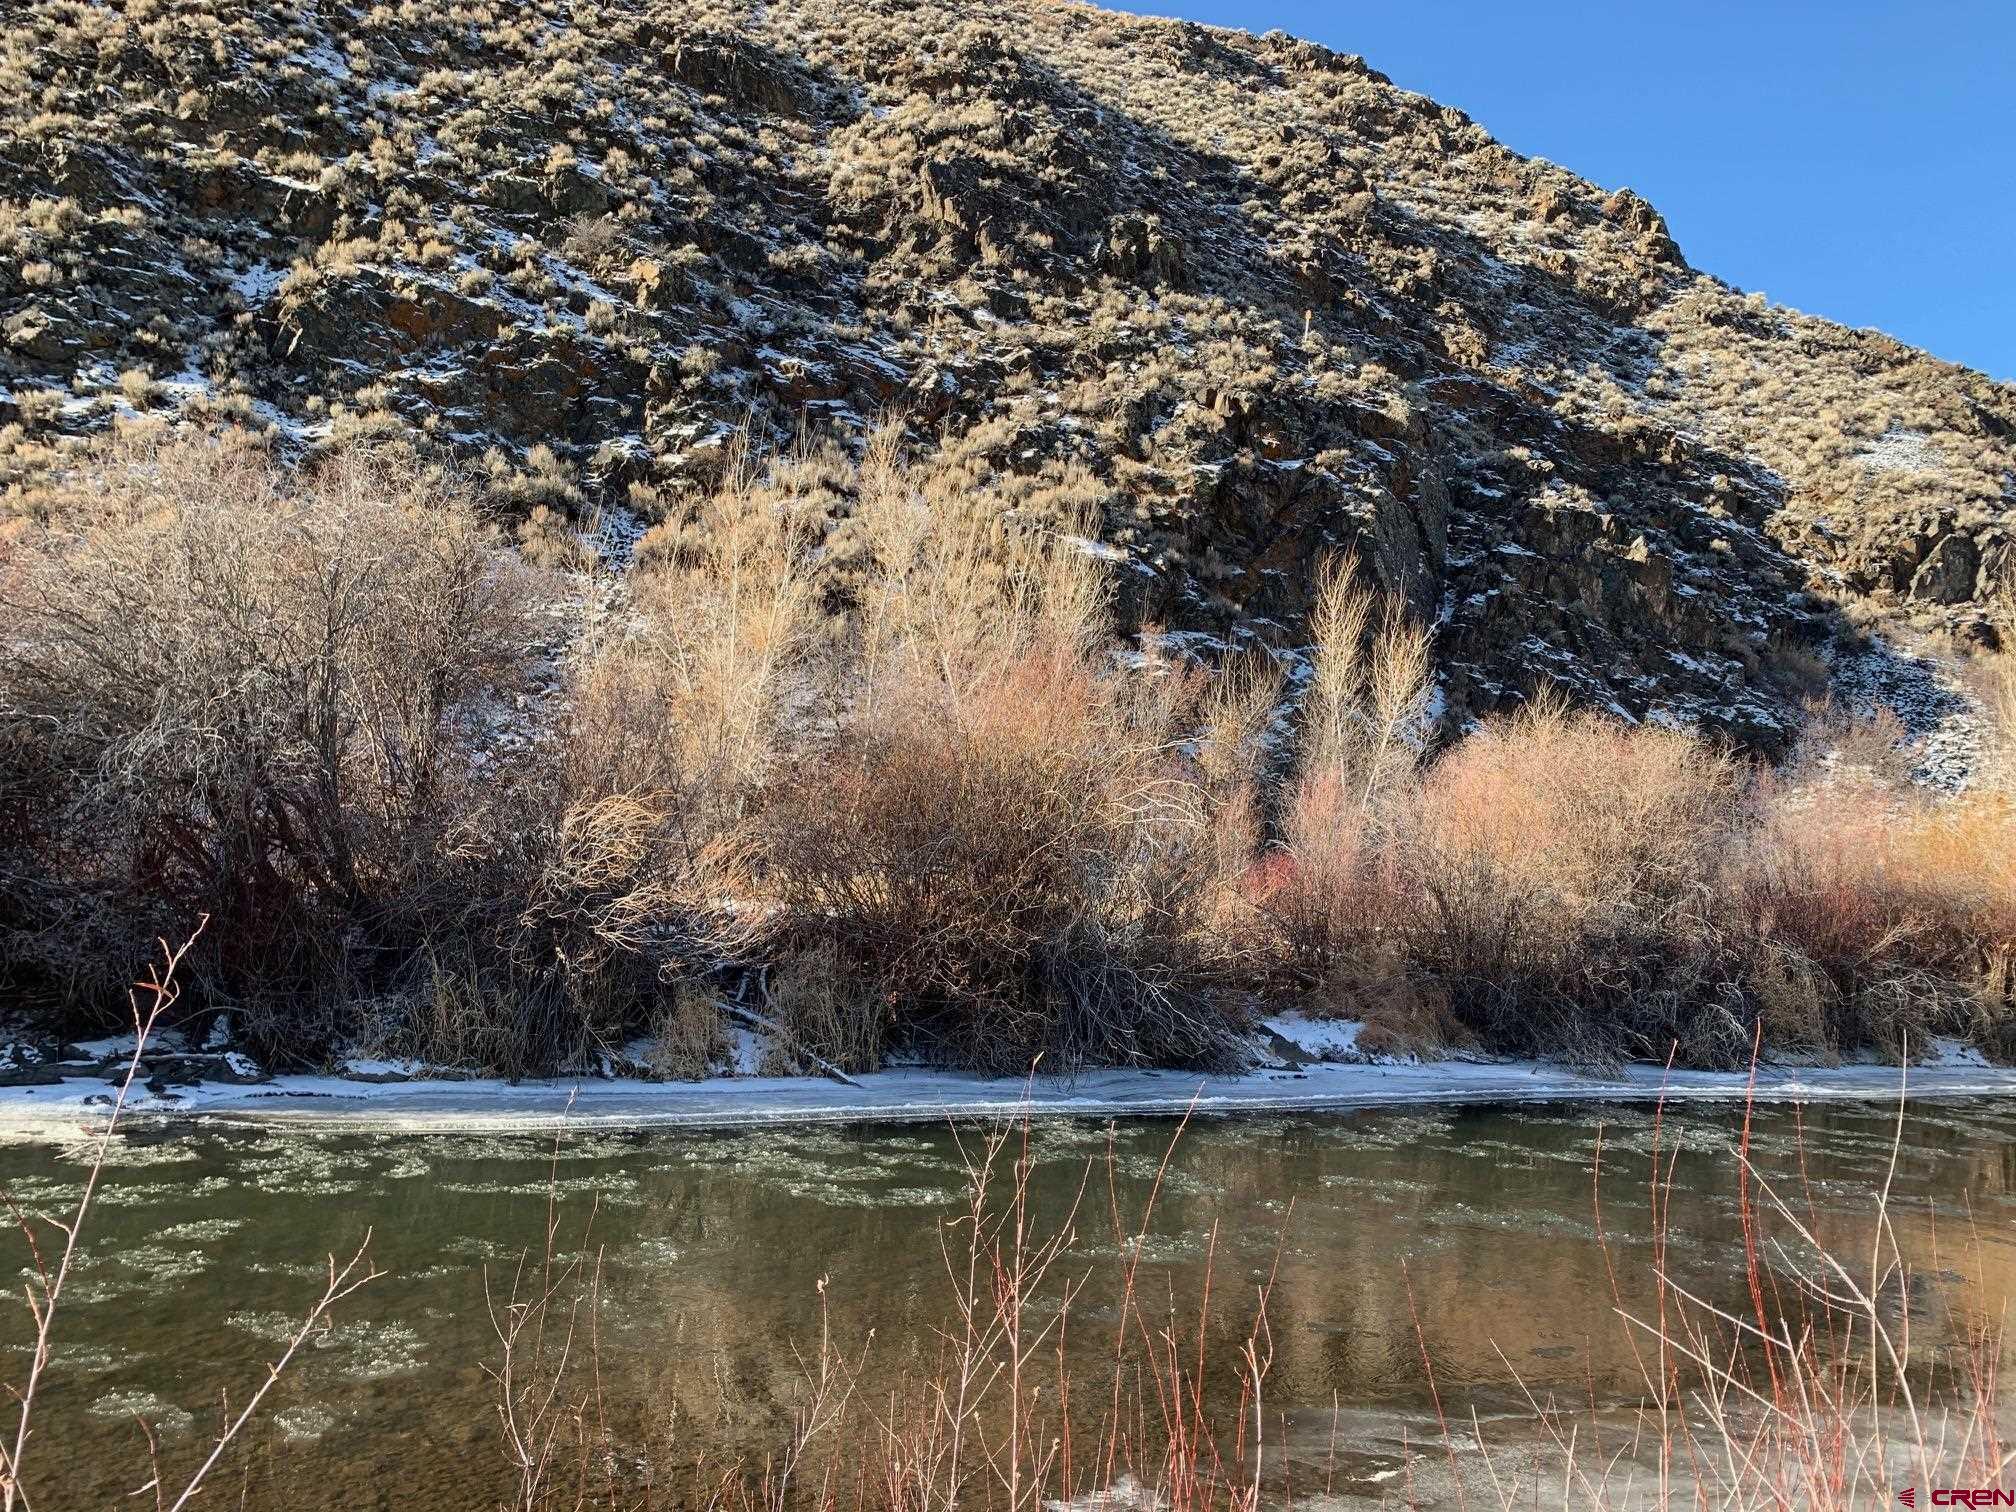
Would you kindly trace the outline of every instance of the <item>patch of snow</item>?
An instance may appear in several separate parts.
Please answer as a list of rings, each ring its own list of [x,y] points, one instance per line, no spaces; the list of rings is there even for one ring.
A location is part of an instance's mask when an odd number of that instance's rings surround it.
[[[601,561],[610,569],[619,571],[627,567],[633,558],[637,545],[650,527],[628,506],[612,504],[601,507],[584,537]]]
[[[1978,700],[1960,684],[1949,665],[1905,651],[1880,636],[1871,636],[1862,647],[1828,658],[1834,696],[1853,713],[1865,717],[1885,708],[1894,714],[1914,743],[1916,760],[1911,776],[1919,784],[1948,792],[1964,791],[1984,756],[1985,715]]]
[[[368,1078],[375,1082],[394,1083],[408,1081],[422,1074],[425,1069],[419,1062],[408,1059],[391,1059],[354,1057],[346,1059],[339,1064],[339,1075],[343,1077]]]
[[[1364,1025],[1358,1020],[1311,1019],[1297,1012],[1288,1012],[1263,1020],[1262,1027],[1286,1040],[1313,1060],[1328,1061],[1364,1059],[1357,1047],[1357,1039]]]
[[[1945,453],[1924,433],[1893,426],[1855,453],[1855,459],[1871,472],[1910,471],[1935,471],[1945,465]]]
[[[760,1076],[770,1044],[769,1036],[747,1026],[738,1024],[731,1027],[730,1070],[736,1078]]]
[[[1124,562],[1129,558],[1124,549],[1114,545],[1074,535],[1066,535],[1062,539],[1074,549],[1084,555],[1100,560],[1117,563]]]
[[[197,369],[193,363],[174,375],[158,380],[156,386],[165,395],[174,399],[178,404],[185,405],[195,400],[213,398],[216,390],[209,378]]]
[[[289,268],[262,262],[253,265],[232,279],[231,288],[250,307],[255,307],[271,298],[288,275]]]
[[[299,64],[334,80],[347,82],[351,77],[351,71],[344,56],[333,47],[325,43],[319,43],[312,47],[291,55],[287,61]]]
[[[1159,1492],[1138,1482],[1132,1475],[1123,1472],[1112,1486],[1091,1491],[1067,1500],[1055,1499],[1044,1501],[1045,1512],[1159,1512],[1169,1504]]]
[[[1673,1071],[1648,1063],[1596,1075],[1533,1061],[1465,1061],[1398,1064],[1320,1062],[1300,1069],[1264,1068],[1219,1077],[1138,1069],[1087,1071],[1066,1079],[989,1078],[938,1070],[884,1070],[846,1086],[823,1077],[736,1076],[689,1083],[590,1080],[357,1082],[334,1076],[285,1076],[258,1086],[211,1084],[140,1095],[128,1108],[135,1118],[205,1117],[264,1125],[305,1123],[334,1128],[489,1131],[552,1129],[557,1125],[613,1127],[727,1127],[872,1121],[935,1122],[956,1118],[1171,1116],[1338,1110],[1376,1106],[1556,1102],[1742,1101],[1749,1081],[1743,1072]],[[1763,1102],[1888,1101],[1909,1097],[2016,1097],[2016,1068],[1972,1064],[1957,1056],[1954,1062],[1904,1068],[1867,1064],[1826,1067],[1774,1065],[1758,1069],[1753,1096]],[[101,1117],[108,1101],[102,1080],[79,1077],[54,1085],[0,1088],[0,1134],[39,1139]]]
[[[1992,1064],[1977,1047],[1955,1039],[1935,1037],[1928,1041],[1923,1059],[1925,1066],[1944,1068],[1985,1068]]]

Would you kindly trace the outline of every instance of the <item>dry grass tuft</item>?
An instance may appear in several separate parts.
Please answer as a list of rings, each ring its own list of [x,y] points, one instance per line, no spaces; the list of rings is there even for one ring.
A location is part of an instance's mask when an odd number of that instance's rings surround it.
[[[868,1073],[881,1067],[888,1031],[887,1010],[869,983],[848,965],[835,943],[828,939],[781,960],[769,983],[769,1019],[782,1034],[771,1052],[780,1071],[796,1072],[821,1063],[847,1073]]]

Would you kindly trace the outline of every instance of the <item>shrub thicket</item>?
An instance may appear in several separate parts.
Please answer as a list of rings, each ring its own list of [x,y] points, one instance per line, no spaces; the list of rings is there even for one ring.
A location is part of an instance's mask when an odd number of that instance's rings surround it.
[[[1895,720],[1819,725],[1815,741],[1827,748],[1777,773],[1759,768],[1688,732],[1574,712],[1544,694],[1522,713],[1489,722],[1432,761],[1365,778],[1318,719],[1307,726],[1303,768],[1289,795],[1283,847],[1254,873],[1250,896],[1273,925],[1282,960],[1323,1008],[1365,1017],[1379,1044],[1400,1048],[1457,1044],[1601,1063],[1637,1056],[1727,1067],[1747,1058],[1761,1024],[1768,1050],[1835,1055],[1871,1047],[1894,1054],[1941,1034],[1971,1038],[2005,1056],[2012,1047],[2012,960],[2016,960],[2016,806],[1992,781],[1954,799],[1913,788]],[[1391,748],[1368,674],[1328,675],[1356,689],[1344,702],[1358,752]],[[1411,668],[1410,652],[1378,644],[1371,661]],[[1318,644],[1318,689],[1328,657],[1360,654]],[[1361,595],[1348,622],[1362,632],[1371,606]]]
[[[999,517],[988,499],[883,462],[868,468],[856,512],[872,561],[842,665],[833,737],[806,746],[769,798],[758,841],[757,882],[792,939],[826,951],[870,989],[855,1001],[916,1045],[963,1064],[1016,1072],[1044,1053],[1053,1066],[1139,1062],[1227,1063],[1233,1049],[1225,1015],[1214,1003],[1214,947],[1204,917],[1222,879],[1213,836],[1246,795],[1213,787],[1206,765],[1177,749],[1201,684],[1155,655],[1115,666],[1100,564],[1080,548],[1078,531],[1040,529]]]
[[[494,496],[393,453],[353,453],[294,474],[237,445],[161,445],[124,454],[63,524],[10,538],[0,570],[7,650],[0,676],[0,990],[80,1026],[121,1002],[119,962],[197,912],[214,919],[188,969],[192,1003],[235,1013],[265,1051],[311,1059],[349,1045],[520,1074],[588,1066],[649,1034],[660,1074],[699,1075],[725,1050],[719,992],[772,1021],[777,1062],[858,1072],[896,1048],[994,1072],[1118,1063],[1229,1065],[1248,1006],[1285,996],[1369,1022],[1364,1044],[1414,1050],[1461,1045],[1603,1063],[1636,1055],[1728,1066],[1753,1044],[1826,1056],[1963,1034],[2001,1055],[2016,1052],[2016,807],[1988,780],[1958,800],[1914,790],[1886,751],[1895,726],[1826,735],[1831,754],[1769,773],[1683,731],[1577,713],[1549,699],[1432,750],[1429,634],[1346,556],[1323,569],[1308,667],[1291,697],[1273,656],[1251,651],[1207,672],[1146,631],[1122,638],[1083,497],[1001,492],[965,464],[907,464],[886,437],[861,462],[810,450],[762,474],[737,454],[714,492],[651,532],[628,574],[532,569],[485,520]],[[541,559],[581,565],[565,541]]]
[[[16,965],[60,980],[97,979],[94,958],[111,938],[151,933],[200,911],[212,915],[205,970],[217,995],[239,1000],[343,978],[343,956],[369,949],[372,930],[400,904],[468,783],[469,717],[510,678],[520,601],[514,568],[455,481],[385,457],[353,456],[299,476],[279,472],[253,448],[225,446],[139,450],[108,469],[92,514],[17,551],[2,592],[10,629],[0,687],[10,754],[37,774],[10,874],[65,878],[70,896],[57,902],[44,884],[15,906]]]

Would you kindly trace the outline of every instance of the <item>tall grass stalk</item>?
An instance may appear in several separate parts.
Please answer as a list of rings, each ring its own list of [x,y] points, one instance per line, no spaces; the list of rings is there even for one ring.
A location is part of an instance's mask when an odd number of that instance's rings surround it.
[[[1652,1309],[1626,1304],[1611,1234],[1603,1227],[1601,1145],[1593,1176],[1596,1235],[1643,1389],[1635,1420],[1620,1439],[1592,1404],[1579,1412],[1533,1390],[1501,1351],[1499,1358],[1542,1434],[1538,1451],[1491,1446],[1478,1428],[1479,1470],[1467,1483],[1505,1509],[1546,1504],[1592,1509],[1816,1509],[1821,1512],[1894,1506],[1906,1486],[1927,1506],[1936,1488],[2007,1490],[2011,1458],[2000,1436],[2000,1322],[1948,1318],[1953,1345],[1936,1351],[1912,1343],[1913,1279],[1892,1220],[1906,1108],[1903,1083],[1883,1183],[1871,1196],[1868,1249],[1852,1254],[1822,1242],[1809,1191],[1789,1192],[1757,1166],[1751,1153],[1749,1106],[1733,1156],[1746,1312],[1707,1301],[1673,1270],[1669,1227],[1678,1143],[1665,1144],[1663,1115],[1655,1123],[1650,1160]]]

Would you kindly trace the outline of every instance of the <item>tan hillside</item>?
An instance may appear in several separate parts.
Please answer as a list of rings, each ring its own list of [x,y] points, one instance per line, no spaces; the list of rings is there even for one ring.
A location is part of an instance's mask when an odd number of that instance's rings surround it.
[[[1211,637],[1297,641],[1319,550],[1355,539],[1422,616],[1433,620],[1447,711],[1460,722],[1549,680],[1634,716],[1663,712],[1781,748],[1838,598],[1864,595],[1987,640],[1980,602],[2010,550],[2016,393],[1890,340],[1769,306],[1688,267],[1651,205],[1500,147],[1459,111],[1395,88],[1364,62],[1311,44],[1052,4],[775,3],[753,8],[630,0],[324,5],[148,0],[97,8],[40,0],[11,13],[0,58],[0,458],[14,510],[37,511],[80,439],[148,414],[263,427],[294,450],[409,431],[481,458],[513,507],[680,518],[744,419],[775,443],[898,419],[1022,511],[1092,508],[1104,543],[1126,555],[1127,613]]]

